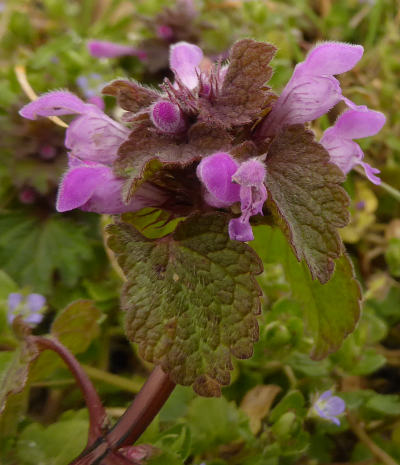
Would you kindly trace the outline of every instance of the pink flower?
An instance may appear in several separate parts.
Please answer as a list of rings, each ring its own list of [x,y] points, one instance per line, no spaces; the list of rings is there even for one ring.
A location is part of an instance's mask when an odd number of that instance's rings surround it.
[[[382,113],[376,111],[370,110],[365,107],[356,107],[341,114],[334,125],[326,130],[323,135],[320,142],[328,151],[333,162],[346,174],[357,164],[361,165],[364,169],[369,180],[375,184],[380,184],[380,179],[375,175],[379,173],[379,170],[362,161],[364,154],[360,146],[352,140],[375,135],[380,131],[384,124],[386,119]]]
[[[271,111],[258,130],[258,134],[264,137],[273,135],[283,126],[305,123],[316,119],[325,114],[343,98],[339,82],[334,76],[351,70],[361,58],[363,53],[363,46],[336,42],[325,42],[317,46],[309,52],[305,60],[297,65],[290,80],[275,103]]]
[[[145,59],[147,55],[145,51],[136,48],[131,46],[118,44],[108,41],[94,40],[90,40],[87,45],[89,53],[94,57],[99,58],[112,58],[124,56],[137,56],[141,61]]]
[[[20,114],[25,118],[34,119],[38,116],[45,116],[75,114],[79,115],[69,126],[66,132],[65,146],[70,150],[69,157],[70,167],[63,177],[59,189],[56,207],[58,211],[63,212],[77,208],[103,214],[117,214],[129,211],[136,211],[149,206],[155,206],[164,200],[160,190],[146,183],[141,186],[129,204],[123,204],[122,196],[123,179],[116,177],[112,171],[111,164],[116,159],[119,146],[125,141],[130,131],[122,125],[110,118],[95,105],[85,103],[70,92],[56,91],[42,96],[21,109]]]
[[[175,44],[170,47],[170,67],[175,74],[188,89],[193,89],[199,84],[199,75],[200,71],[199,66],[203,58],[203,51],[197,46],[183,41]]]
[[[197,170],[197,175],[202,182],[206,189],[205,199],[209,205],[219,208],[226,207],[240,201],[242,215],[238,218],[232,219],[229,224],[229,230],[230,238],[234,240],[245,241],[249,241],[254,239],[254,237],[250,223],[250,217],[259,214],[263,215],[262,209],[267,196],[267,192],[264,184],[265,172],[265,165],[257,159],[251,159],[240,164],[227,153],[219,152],[203,159],[199,164]]]

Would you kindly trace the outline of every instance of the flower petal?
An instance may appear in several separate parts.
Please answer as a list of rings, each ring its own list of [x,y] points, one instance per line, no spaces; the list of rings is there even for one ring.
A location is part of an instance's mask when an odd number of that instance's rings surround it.
[[[94,57],[101,58],[112,58],[124,56],[136,56],[140,59],[144,59],[146,57],[146,53],[144,51],[131,46],[118,44],[113,42],[108,41],[94,40],[90,40],[87,45],[89,53]]]
[[[27,303],[30,311],[35,313],[39,311],[43,308],[46,303],[46,298],[40,294],[34,293],[28,295],[27,299]]]
[[[333,132],[339,137],[347,139],[357,139],[375,135],[381,130],[386,120],[385,116],[380,112],[370,110],[365,106],[363,111],[349,110],[341,114],[337,120],[334,126],[326,131],[328,134]]]
[[[125,127],[110,118],[98,109],[95,111],[91,111],[73,120],[66,131],[65,145],[71,151],[74,156],[86,161],[90,160],[100,163],[110,164],[115,160],[119,146],[125,141],[129,134],[129,130]]]
[[[199,69],[198,67],[203,58],[203,52],[198,46],[185,42],[178,42],[170,47],[170,67],[183,83],[185,85],[190,89],[195,88],[198,84],[198,75]]]
[[[232,177],[240,165],[227,153],[219,152],[203,159],[197,167],[197,177],[201,180],[212,197],[205,197],[207,202],[214,206],[220,207],[229,205],[240,200],[240,186],[232,182]],[[214,197],[219,202],[219,206],[211,202]]]
[[[314,47],[308,54],[305,61],[299,64],[295,69],[294,76],[302,74],[313,75],[337,75],[351,70],[361,58],[364,50],[362,46],[338,42],[324,42]]]
[[[326,42],[315,47],[307,56],[304,62],[297,65],[290,80],[275,103],[270,113],[257,130],[259,138],[274,135],[283,125],[302,124],[318,118],[326,113],[343,98],[339,82],[333,76],[349,70],[359,61],[363,53],[363,47],[359,45],[354,45],[336,42]]]
[[[96,166],[90,166],[82,165],[82,166],[70,169],[64,176],[60,184],[56,206],[57,211],[62,212],[68,211],[83,206],[90,198],[93,194],[98,184],[102,182],[104,175],[104,170],[108,167]]]
[[[10,293],[8,296],[8,309],[11,311],[13,311],[21,304],[22,300],[22,294],[20,293]]]
[[[240,218],[235,218],[229,221],[229,235],[231,240],[242,241],[249,241],[254,240],[254,236],[251,225],[248,221],[243,221],[241,216]]]
[[[339,415],[343,413],[346,407],[344,400],[337,396],[333,396],[325,402],[324,410],[327,415],[331,417]]]
[[[36,100],[24,106],[18,113],[25,118],[33,120],[40,116],[44,117],[71,114],[81,114],[86,112],[91,108],[97,108],[92,105],[84,103],[78,96],[66,91],[54,91],[41,96]]]
[[[328,151],[331,159],[346,175],[356,164],[360,164],[365,169],[368,179],[375,184],[379,184],[382,181],[375,175],[380,171],[361,161],[365,155],[358,144],[352,140],[373,135],[380,131],[384,124],[386,119],[382,113],[370,110],[366,107],[358,107],[358,109],[351,109],[340,115],[335,124],[335,125],[325,131],[320,142]]]

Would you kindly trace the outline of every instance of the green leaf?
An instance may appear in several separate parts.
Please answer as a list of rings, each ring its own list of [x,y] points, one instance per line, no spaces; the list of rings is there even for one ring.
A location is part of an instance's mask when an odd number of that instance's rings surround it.
[[[385,253],[385,259],[388,265],[391,275],[396,277],[400,277],[400,238],[391,238],[387,249]]]
[[[314,338],[314,346],[312,357],[316,359],[320,359],[339,348],[344,338],[353,331],[360,315],[360,303],[361,295],[359,285],[354,276],[352,264],[347,256],[343,255],[336,260],[334,273],[329,282],[325,284],[313,280],[306,265],[297,261],[285,238],[279,229],[266,226],[255,227],[255,240],[252,244],[263,260],[268,263],[282,263],[286,278],[290,285],[293,299],[300,303],[305,314],[309,330]]]
[[[366,408],[374,412],[385,415],[395,416],[400,415],[400,395],[387,395],[375,394],[368,400],[366,404]]]
[[[127,278],[122,297],[122,307],[127,312],[126,329],[129,339],[138,343],[141,356],[146,360],[160,365],[176,383],[192,386],[199,395],[220,396],[220,386],[229,384],[232,367],[231,355],[245,359],[252,355],[254,342],[258,339],[258,324],[255,316],[260,312],[260,290],[253,276],[262,272],[262,265],[256,254],[246,244],[230,240],[227,231],[227,218],[223,215],[216,214],[202,216],[196,215],[179,224],[174,234],[158,240],[150,240],[141,235],[131,224],[122,222],[108,226],[110,248],[115,252],[119,263]]]
[[[344,180],[344,176],[338,167],[329,161],[329,154],[321,145],[315,142],[313,133],[304,129],[302,125],[294,125],[283,130],[271,144],[266,161],[267,170],[266,183],[269,195],[268,205],[276,221],[287,237],[299,261],[305,260],[309,268],[313,279],[317,278],[322,283],[326,283],[334,273],[335,261],[343,252],[343,245],[336,228],[345,226],[349,219],[348,207],[349,201],[347,194],[340,185]]]
[[[45,428],[41,424],[35,423],[31,424],[22,431],[17,443],[17,453],[19,465],[36,465],[40,464],[51,465],[68,465],[84,449],[87,437],[88,427],[87,413],[85,410],[78,412],[67,412],[55,423]]]
[[[17,285],[4,271],[0,270],[0,301],[7,300],[9,294],[18,291],[18,287]]]
[[[306,412],[306,408],[304,407],[305,401],[303,396],[301,392],[296,390],[297,391],[292,391],[287,394],[270,413],[268,420],[273,423],[277,422],[281,416],[289,412],[293,412],[300,418],[305,416]]]
[[[17,394],[22,392],[28,380],[29,370],[32,363],[39,355],[40,351],[33,342],[26,338],[14,352],[0,352],[0,413],[4,410],[7,400],[10,395]]]
[[[99,320],[103,313],[96,307],[92,301],[88,300],[79,300],[67,306],[63,311],[62,310],[54,321],[51,328],[51,334],[55,337],[74,354],[78,354],[86,351],[93,340],[98,337],[100,331],[99,324]]]
[[[234,402],[229,402],[223,397],[216,399],[206,399],[198,397],[190,404],[187,418],[187,422],[192,431],[192,452],[195,454],[200,454],[206,451],[209,451],[220,445],[226,444],[244,437],[248,439],[253,436],[249,429],[247,415],[235,406]]]
[[[79,276],[83,274],[83,265],[93,256],[91,248],[81,227],[70,221],[55,215],[44,221],[21,212],[0,216],[0,262],[4,270],[8,273],[22,285],[31,285],[36,292],[48,293],[50,289],[54,272],[58,272],[64,284],[70,288],[78,282]]]

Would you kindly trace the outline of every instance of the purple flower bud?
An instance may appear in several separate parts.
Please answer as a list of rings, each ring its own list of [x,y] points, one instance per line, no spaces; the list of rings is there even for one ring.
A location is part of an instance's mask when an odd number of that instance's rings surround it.
[[[178,42],[170,47],[170,68],[188,89],[194,89],[198,84],[199,66],[203,58],[203,52],[198,46],[185,42]]]
[[[35,293],[29,294],[26,298],[20,293],[11,293],[8,297],[8,321],[11,325],[16,316],[21,316],[25,322],[35,325],[40,323],[43,318],[43,313],[46,304],[46,300],[44,296]]]
[[[43,144],[39,149],[39,154],[43,160],[50,160],[54,158],[56,156],[57,152],[56,148],[53,146],[49,144]]]
[[[321,418],[325,419],[339,426],[340,425],[340,421],[337,417],[345,411],[346,405],[344,401],[340,397],[331,395],[333,391],[329,390],[321,394],[313,404],[312,410]]]
[[[147,55],[145,51],[136,48],[131,46],[123,45],[114,43],[109,41],[92,40],[87,43],[89,53],[94,57],[99,58],[112,58],[124,56],[136,56],[141,60],[145,59]]]
[[[363,53],[363,47],[359,45],[353,45],[336,42],[325,42],[317,46],[309,52],[305,61],[297,65],[290,80],[275,103],[270,113],[259,128],[258,133],[263,137],[275,134],[279,128],[285,125],[302,124],[316,119],[326,113],[343,98],[339,82],[333,76],[351,70],[361,58]]]
[[[364,169],[369,180],[375,184],[380,184],[380,180],[376,175],[379,171],[368,164],[362,161],[364,154],[360,146],[352,140],[375,135],[380,131],[386,120],[385,116],[381,113],[376,111],[370,110],[367,107],[361,106],[349,110],[340,115],[335,124],[324,132],[320,142],[328,151],[333,162],[346,174],[357,164],[361,165]]]
[[[34,203],[36,199],[36,193],[34,189],[29,187],[26,187],[21,190],[19,194],[19,198],[20,202],[24,204],[29,205]]]
[[[180,108],[176,105],[168,101],[159,101],[154,104],[151,108],[150,115],[152,121],[156,128],[165,133],[172,134],[176,134],[182,132],[186,127],[186,123]]]
[[[165,40],[169,40],[172,39],[173,35],[173,31],[172,28],[167,25],[158,25],[156,29],[156,33],[158,37]]]

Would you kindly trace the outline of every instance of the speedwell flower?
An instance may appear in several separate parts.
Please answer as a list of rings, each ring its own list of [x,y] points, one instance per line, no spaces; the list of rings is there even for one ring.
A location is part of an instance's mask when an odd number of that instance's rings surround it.
[[[39,324],[43,318],[43,312],[45,309],[46,301],[45,297],[40,294],[32,293],[25,297],[20,293],[10,293],[8,296],[8,321],[10,325],[17,316],[21,316],[25,322],[34,325]]]
[[[312,408],[312,412],[321,418],[329,421],[339,426],[340,425],[340,421],[338,417],[345,411],[346,405],[344,401],[339,397],[333,395],[331,390],[327,390],[318,397],[313,404]]]

